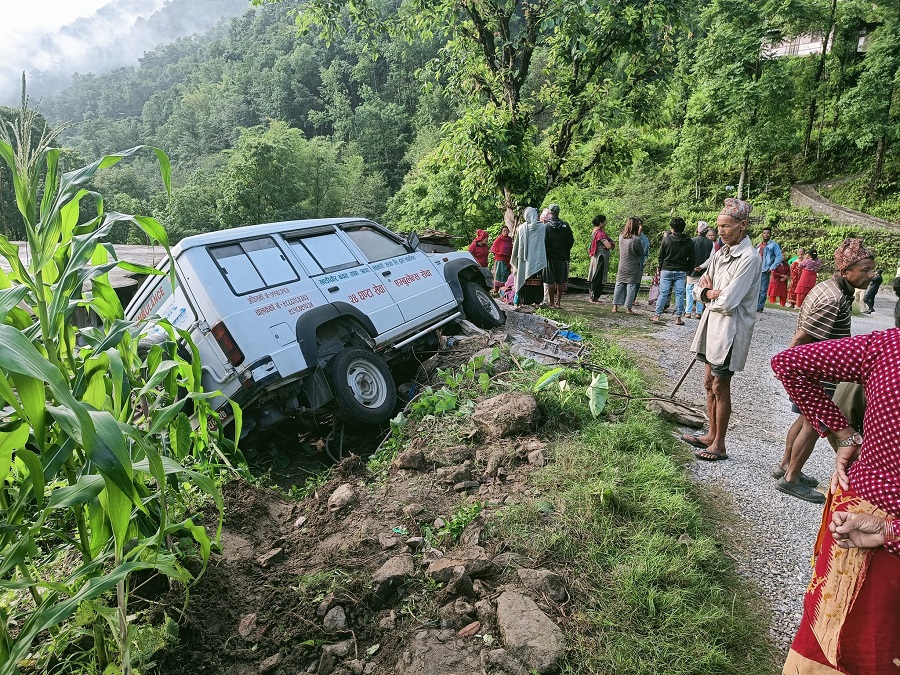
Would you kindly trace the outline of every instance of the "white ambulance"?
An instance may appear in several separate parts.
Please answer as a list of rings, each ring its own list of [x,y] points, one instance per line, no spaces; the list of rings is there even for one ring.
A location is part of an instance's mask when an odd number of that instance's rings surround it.
[[[176,281],[174,289],[168,275],[148,278],[126,309],[128,319],[166,318],[176,327],[189,331],[199,350],[205,391],[220,390],[225,396],[212,402],[223,425],[232,420],[228,397],[243,408],[244,433],[258,434],[289,418],[302,418],[329,405],[342,418],[372,425],[391,418],[396,406],[396,387],[390,366],[413,357],[415,349],[434,339],[436,329],[463,316],[485,329],[501,325],[505,317],[489,295],[490,275],[467,253],[428,254],[418,250],[415,234],[405,239],[371,221],[360,219],[319,219],[257,225],[187,237],[172,249]],[[166,339],[165,333],[150,322],[143,342]],[[168,261],[159,267],[168,271]]]

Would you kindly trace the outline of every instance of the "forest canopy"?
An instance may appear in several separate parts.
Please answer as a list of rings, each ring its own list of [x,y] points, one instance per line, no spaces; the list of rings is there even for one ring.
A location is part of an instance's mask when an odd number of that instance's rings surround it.
[[[575,226],[585,228],[598,209],[620,218],[637,213],[659,231],[674,209],[685,215],[709,212],[728,194],[749,197],[761,212],[785,207],[790,183],[860,174],[848,199],[877,216],[900,220],[897,180],[900,175],[900,12],[894,4],[844,0],[791,0],[780,2],[738,0],[569,3],[562,0],[490,0],[479,2],[286,0],[254,8],[203,36],[179,39],[144,56],[137,67],[77,76],[71,87],[39,103],[49,125],[64,124],[62,163],[72,165],[143,143],[163,148],[173,159],[175,188],[168,196],[149,162],[136,160],[98,176],[95,187],[108,197],[109,208],[153,214],[165,224],[173,241],[194,233],[257,222],[324,216],[366,216],[399,230],[438,228],[467,239],[478,227],[496,231],[503,220],[513,222],[524,205],[560,201]],[[0,176],[0,234],[17,239],[16,212],[6,174]],[[124,226],[115,238],[140,242],[141,234]]]

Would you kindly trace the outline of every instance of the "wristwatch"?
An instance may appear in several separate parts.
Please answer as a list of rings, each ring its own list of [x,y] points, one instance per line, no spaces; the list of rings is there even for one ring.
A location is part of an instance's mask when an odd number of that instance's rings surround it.
[[[861,445],[863,441],[863,437],[858,432],[851,435],[851,436],[846,439],[837,442],[837,447],[849,447],[855,445]]]

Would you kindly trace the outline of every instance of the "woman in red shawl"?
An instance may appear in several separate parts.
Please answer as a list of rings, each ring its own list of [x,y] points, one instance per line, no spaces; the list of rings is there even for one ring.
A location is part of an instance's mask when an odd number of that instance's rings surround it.
[[[768,292],[769,302],[774,304],[776,300],[780,301],[781,306],[785,306],[788,294],[788,282],[791,275],[791,271],[787,262],[783,260],[771,273],[771,277]]]
[[[798,304],[796,301],[796,291],[802,271],[799,264],[806,258],[806,253],[805,249],[801,247],[794,258],[789,261],[790,269],[790,283],[788,291],[788,307],[795,308]]]
[[[488,256],[489,252],[488,245],[488,233],[484,230],[478,229],[475,238],[468,248],[469,251],[481,267],[488,267]]]
[[[498,292],[508,278],[511,272],[510,265],[512,246],[512,239],[509,235],[510,229],[504,225],[499,235],[494,241],[490,250],[494,258],[494,264],[493,275],[494,279],[493,286],[494,290]]]
[[[808,255],[799,265],[801,272],[799,279],[794,292],[797,307],[801,306],[806,296],[812,288],[816,285],[817,279],[817,274],[822,265],[822,261],[818,259],[817,250],[811,249]]]

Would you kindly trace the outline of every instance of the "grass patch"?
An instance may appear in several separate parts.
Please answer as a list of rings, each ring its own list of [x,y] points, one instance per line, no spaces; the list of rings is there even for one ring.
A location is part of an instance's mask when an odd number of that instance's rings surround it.
[[[591,417],[583,395],[562,403],[563,392],[549,388],[538,394],[549,424],[544,429],[551,437],[554,461],[531,478],[536,493],[519,504],[502,510],[489,523],[489,532],[511,548],[557,570],[567,570],[575,601],[566,631],[570,639],[562,673],[671,674],[777,673],[774,653],[766,644],[766,620],[748,585],[739,578],[715,536],[715,530],[682,465],[687,456],[670,435],[668,426],[636,402],[615,420]],[[643,378],[623,349],[596,336],[578,318],[572,321],[592,342],[592,359],[615,372],[635,396],[644,392]],[[577,391],[590,374],[572,370],[569,380]]]

